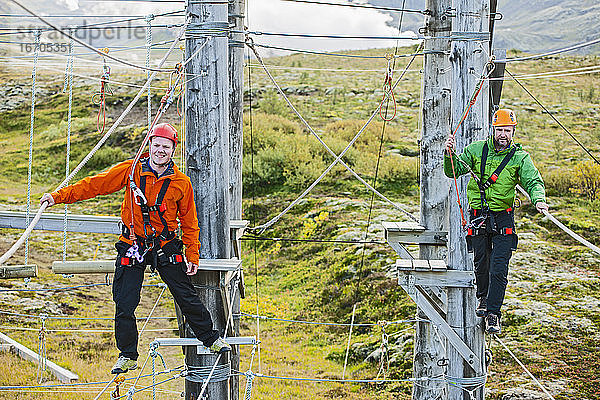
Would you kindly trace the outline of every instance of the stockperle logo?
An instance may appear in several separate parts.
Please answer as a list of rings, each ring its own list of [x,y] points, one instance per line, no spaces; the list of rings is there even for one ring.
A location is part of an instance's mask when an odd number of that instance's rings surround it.
[[[59,28],[64,32],[72,32],[73,36],[93,46],[94,43],[103,42],[106,40],[133,39],[144,39],[146,34],[146,27],[129,21],[125,24],[117,26],[95,26],[95,24],[88,25],[87,21],[83,19],[82,24],[74,26],[73,25]],[[49,46],[52,48],[61,48],[62,44],[66,52],[66,43],[55,43],[68,40],[68,38],[60,32],[55,30],[47,31],[45,26],[42,27],[33,25],[27,26],[18,26],[15,30],[20,32],[17,36],[18,39],[34,39],[36,30],[41,29],[43,33],[43,37],[52,43],[40,43],[40,51],[50,51],[52,50],[41,50]],[[22,45],[24,51],[30,51],[34,49],[33,42],[28,49]]]

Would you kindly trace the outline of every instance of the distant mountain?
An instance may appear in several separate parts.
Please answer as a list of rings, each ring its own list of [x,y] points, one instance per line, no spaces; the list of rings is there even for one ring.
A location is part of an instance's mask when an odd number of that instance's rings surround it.
[[[547,51],[590,40],[600,38],[600,1],[596,0],[498,0],[498,12],[503,15],[503,19],[496,22],[494,37],[494,47],[519,50],[534,53]],[[416,32],[424,25],[424,15],[406,12],[403,17],[402,31],[410,30]],[[400,7],[404,1],[396,0],[368,0],[369,4],[393,7]],[[425,10],[425,0],[406,0],[405,9]],[[581,50],[577,53],[600,53],[599,45]],[[390,14],[394,19],[392,25],[397,28],[400,13],[395,12]]]

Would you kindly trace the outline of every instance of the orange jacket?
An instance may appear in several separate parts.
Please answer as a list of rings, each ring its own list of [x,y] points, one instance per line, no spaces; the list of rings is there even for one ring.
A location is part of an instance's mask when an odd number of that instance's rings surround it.
[[[179,171],[174,163],[157,179],[154,173],[148,166],[147,161],[142,160],[136,165],[134,180],[139,188],[141,175],[146,175],[146,182],[145,195],[150,206],[154,205],[163,182],[167,178],[171,179],[162,203],[167,206],[163,216],[168,226],[168,231],[178,231],[178,218],[183,232],[182,239],[186,247],[185,253],[188,261],[198,264],[199,258],[199,231],[197,215],[192,186],[189,177]],[[126,187],[124,200],[121,207],[121,220],[128,228],[131,223],[131,190],[129,190],[128,177],[133,160],[127,160],[97,175],[85,178],[74,184],[52,193],[55,203],[64,203],[68,204],[102,195],[113,193]],[[144,237],[143,221],[140,207],[134,203],[133,208],[135,234]],[[157,212],[150,212],[150,222],[158,234],[164,229]],[[119,239],[130,244],[129,238],[121,235]]]

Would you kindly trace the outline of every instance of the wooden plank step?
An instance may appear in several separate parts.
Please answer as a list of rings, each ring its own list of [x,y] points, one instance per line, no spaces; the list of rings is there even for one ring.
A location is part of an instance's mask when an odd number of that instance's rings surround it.
[[[391,244],[399,243],[402,244],[413,244],[446,245],[447,241],[447,232],[439,231],[434,231],[428,230],[422,226],[414,223],[404,222],[395,222],[383,221],[382,225],[384,229],[384,235],[386,240]]]
[[[202,342],[195,338],[156,338],[154,342],[161,346],[197,346],[197,354],[214,354],[208,348],[204,346]],[[233,346],[240,345],[254,345],[259,343],[253,335],[249,337],[228,337],[223,339],[228,343]]]
[[[475,276],[473,271],[446,270],[442,272],[432,270],[428,271],[408,270],[398,270],[398,280],[400,285],[428,287],[453,287],[474,288]]]
[[[23,359],[30,361],[38,365],[40,361],[40,356],[36,353],[8,336],[4,334],[0,333],[0,342],[4,344]],[[46,359],[45,361],[47,369],[62,383],[71,383],[79,379],[78,375]]]
[[[56,274],[89,274],[98,273],[103,274],[110,273],[114,273],[115,269],[115,260],[97,260],[93,261],[54,261],[52,265],[52,271]],[[237,270],[241,268],[241,260],[233,259],[201,259],[199,262],[199,270],[216,271],[222,271],[224,272]],[[146,268],[146,272],[150,272],[150,268]]]
[[[411,271],[417,270],[418,271],[426,271],[443,272],[447,271],[447,266],[444,260],[432,260],[410,259],[397,259],[395,266],[398,271],[402,271],[406,270]]]
[[[4,265],[0,266],[0,279],[28,278],[37,277],[37,265],[33,264],[26,265]]]

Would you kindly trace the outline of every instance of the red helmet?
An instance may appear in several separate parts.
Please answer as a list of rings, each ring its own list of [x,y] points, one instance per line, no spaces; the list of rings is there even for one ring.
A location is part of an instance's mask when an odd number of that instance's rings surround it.
[[[176,147],[178,142],[178,136],[177,131],[171,124],[167,123],[161,123],[156,125],[155,125],[149,137],[149,141],[154,137],[163,137],[172,140],[174,143],[174,147]]]

